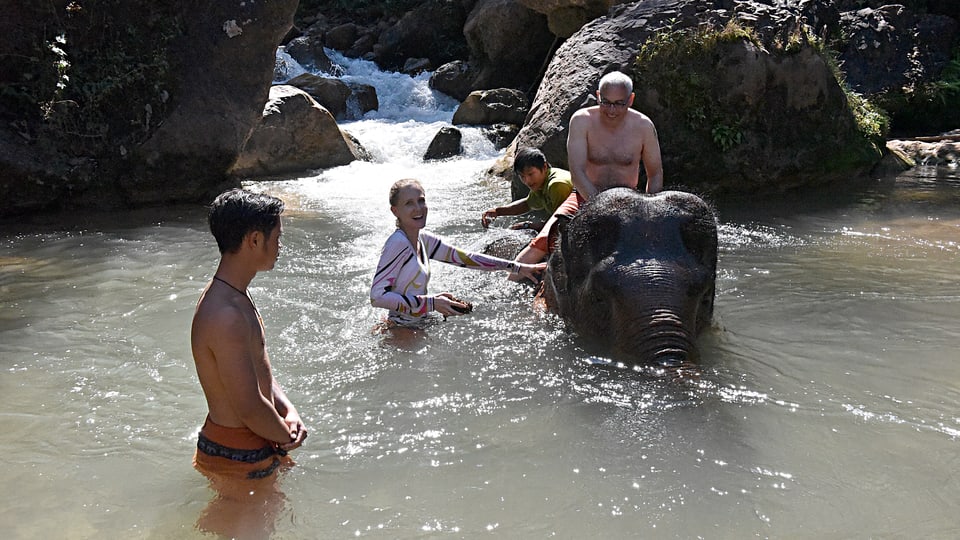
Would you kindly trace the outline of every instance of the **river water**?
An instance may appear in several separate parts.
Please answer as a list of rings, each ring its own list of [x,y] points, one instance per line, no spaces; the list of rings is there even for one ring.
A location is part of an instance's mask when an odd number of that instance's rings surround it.
[[[368,291],[379,250],[394,224],[386,202],[388,186],[402,176],[422,179],[430,206],[428,227],[470,249],[506,234],[503,218],[488,232],[479,227],[480,211],[509,198],[509,186],[481,178],[499,154],[477,131],[466,129],[464,158],[425,164],[420,158],[438,128],[449,123],[455,104],[428,91],[425,79],[380,73],[363,63],[343,61],[345,75],[377,85],[382,110],[343,125],[363,142],[376,160],[297,177],[249,184],[287,201],[283,249],[276,270],[258,275],[249,289],[263,315],[276,376],[303,416],[311,434],[280,482],[283,506],[273,523],[275,538],[747,538],[957,538],[960,452],[960,282],[960,179],[924,168],[847,192],[823,187],[807,199],[722,204],[715,326],[699,339],[703,356],[694,377],[605,368],[555,318],[532,312],[530,290],[496,274],[436,266],[431,290],[449,290],[475,303],[475,313],[441,322],[410,340],[371,331],[385,313],[369,306]],[[215,495],[190,462],[206,409],[190,355],[188,332],[194,304],[219,259],[201,207],[36,219],[0,228],[0,448],[8,464],[0,507],[0,525],[7,538],[202,538],[195,525]]]

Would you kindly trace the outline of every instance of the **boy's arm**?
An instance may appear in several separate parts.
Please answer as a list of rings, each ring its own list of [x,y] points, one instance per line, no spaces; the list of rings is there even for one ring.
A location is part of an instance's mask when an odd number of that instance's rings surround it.
[[[293,441],[290,430],[275,405],[268,400],[260,390],[260,380],[255,369],[256,353],[249,344],[258,338],[251,334],[250,325],[236,309],[224,308],[196,322],[195,331],[204,338],[203,342],[216,360],[217,375],[224,390],[224,396],[237,416],[246,427],[261,437],[283,444]]]
[[[484,211],[481,217],[481,223],[484,228],[488,227],[493,218],[504,216],[511,216],[523,214],[530,210],[526,196],[525,198],[514,201],[507,205],[493,208]]]
[[[307,435],[307,431],[297,410],[287,397],[282,389],[274,378],[272,388],[274,399],[274,405],[278,413],[283,417],[285,422],[293,434],[295,434],[295,439],[286,444],[280,445],[283,449],[288,451],[296,448],[300,446]]]

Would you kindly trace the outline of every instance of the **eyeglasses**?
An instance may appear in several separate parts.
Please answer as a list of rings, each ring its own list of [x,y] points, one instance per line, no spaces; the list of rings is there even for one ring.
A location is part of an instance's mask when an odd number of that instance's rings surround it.
[[[598,102],[600,107],[605,107],[617,109],[625,109],[629,104],[625,101],[609,101],[601,96]]]

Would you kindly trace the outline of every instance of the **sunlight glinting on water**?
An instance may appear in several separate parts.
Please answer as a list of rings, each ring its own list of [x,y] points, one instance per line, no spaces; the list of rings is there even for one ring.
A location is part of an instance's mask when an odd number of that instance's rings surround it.
[[[598,355],[555,316],[532,310],[532,291],[495,274],[435,265],[430,291],[452,291],[476,304],[471,315],[440,320],[410,340],[374,330],[385,313],[369,305],[369,284],[382,244],[394,227],[386,192],[398,177],[421,179],[430,205],[428,227],[463,247],[477,249],[508,234],[503,217],[488,231],[479,226],[480,211],[510,198],[507,183],[482,177],[499,154],[478,128],[464,127],[464,155],[435,163],[421,159],[435,132],[451,120],[456,103],[428,89],[427,77],[378,72],[371,63],[333,56],[348,81],[375,85],[381,110],[342,124],[373,154],[373,161],[247,185],[285,199],[284,244],[276,269],[258,275],[248,290],[262,313],[275,375],[299,409],[312,434],[281,482],[287,506],[277,523],[277,538],[459,536],[464,537],[675,538],[955,536],[954,511],[960,483],[942,468],[953,461],[960,432],[960,374],[954,353],[960,340],[957,270],[960,183],[912,177],[883,185],[844,207],[743,208],[746,218],[722,221],[714,324],[700,339],[701,359],[678,370],[632,366]],[[133,212],[57,232],[9,232],[0,241],[0,348],[3,360],[0,425],[14,489],[0,510],[12,537],[201,537],[194,524],[213,494],[189,463],[205,408],[189,351],[189,321],[197,298],[215,268],[217,253],[200,207],[149,219]]]

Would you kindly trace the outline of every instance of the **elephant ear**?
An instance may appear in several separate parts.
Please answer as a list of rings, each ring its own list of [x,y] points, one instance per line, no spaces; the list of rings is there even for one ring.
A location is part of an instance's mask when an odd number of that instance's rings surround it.
[[[620,216],[604,214],[606,213],[580,213],[565,227],[565,231],[562,236],[566,263],[567,276],[571,283],[579,283],[586,279],[596,264],[612,254],[617,247],[621,226]]]
[[[708,325],[713,316],[715,297],[715,286],[718,250],[718,220],[713,207],[698,197],[691,196],[676,205],[684,210],[684,218],[680,226],[680,232],[685,248],[696,257],[700,265],[707,270],[708,289],[703,292],[697,309],[696,332],[700,331]]]
[[[557,238],[555,241],[555,248],[550,259],[550,265],[552,273],[552,280],[557,291],[566,293],[568,280],[569,271],[567,259],[563,254],[571,252],[570,239],[568,230],[572,217],[564,214],[558,214],[556,224]]]
[[[590,216],[589,223],[590,236],[588,244],[590,254],[592,259],[591,263],[594,264],[604,259],[613,253],[619,244],[622,225],[622,216],[614,214],[604,214]]]
[[[701,199],[691,194],[683,194],[687,196],[676,201],[676,205],[684,211],[685,216],[680,225],[680,232],[684,245],[689,253],[693,254],[702,265],[707,268],[715,275],[717,263],[718,226],[715,212],[711,206]]]

